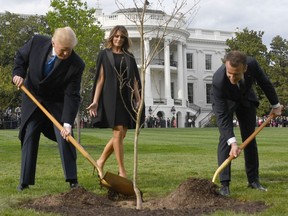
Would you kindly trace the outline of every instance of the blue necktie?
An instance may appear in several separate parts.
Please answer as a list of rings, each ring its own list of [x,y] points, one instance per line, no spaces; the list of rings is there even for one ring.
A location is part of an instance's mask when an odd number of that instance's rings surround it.
[[[44,76],[46,77],[50,72],[53,68],[55,62],[57,58],[57,55],[56,55],[52,56],[52,58],[47,62],[49,63],[45,64],[44,71]]]

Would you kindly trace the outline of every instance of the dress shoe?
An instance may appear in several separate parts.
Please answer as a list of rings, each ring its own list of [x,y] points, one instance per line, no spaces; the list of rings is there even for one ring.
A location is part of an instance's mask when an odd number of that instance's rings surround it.
[[[230,191],[229,186],[221,186],[220,191],[219,189],[219,194],[223,195],[224,196],[229,196],[230,195]]]
[[[19,184],[17,187],[18,192],[19,191],[23,191],[25,189],[29,189],[29,185],[23,184]]]
[[[70,183],[70,189],[80,188],[79,187],[81,186],[77,183]]]
[[[248,184],[248,188],[249,187],[253,189],[256,189],[262,191],[267,191],[267,188],[263,187],[259,182],[260,181],[255,181],[253,182]]]

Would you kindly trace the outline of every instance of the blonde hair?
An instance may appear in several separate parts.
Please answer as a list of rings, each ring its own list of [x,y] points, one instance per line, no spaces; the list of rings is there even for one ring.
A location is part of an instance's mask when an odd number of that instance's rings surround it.
[[[72,29],[73,28],[67,27],[63,27],[65,28],[58,28],[56,29],[52,38],[52,41],[56,42],[56,41],[60,44],[65,47],[73,48],[77,45],[78,41],[76,35]]]

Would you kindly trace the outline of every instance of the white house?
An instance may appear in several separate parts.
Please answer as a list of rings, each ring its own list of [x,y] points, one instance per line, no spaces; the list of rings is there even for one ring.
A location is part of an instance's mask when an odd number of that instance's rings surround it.
[[[234,36],[234,32],[214,30],[189,28],[185,27],[185,21],[183,18],[173,17],[167,27],[168,34],[165,36],[158,53],[153,59],[146,70],[145,81],[145,93],[146,117],[155,116],[165,120],[170,119],[175,119],[177,127],[186,127],[194,118],[196,127],[203,127],[209,119],[212,113],[210,91],[213,74],[222,63],[221,59],[225,56],[226,40]],[[136,19],[138,13],[135,8],[116,11],[109,15],[104,15],[99,7],[96,12],[97,19],[108,38],[111,29],[116,25],[124,25],[127,29],[133,44],[131,50],[135,56],[138,64],[140,64],[140,35],[135,22],[130,21]],[[172,17],[159,10],[154,10],[148,9],[145,16],[146,20],[144,26],[145,38],[144,43],[146,58],[149,58],[149,53],[154,50],[155,43],[159,41],[159,34],[163,33],[163,26],[165,26],[165,21]]]

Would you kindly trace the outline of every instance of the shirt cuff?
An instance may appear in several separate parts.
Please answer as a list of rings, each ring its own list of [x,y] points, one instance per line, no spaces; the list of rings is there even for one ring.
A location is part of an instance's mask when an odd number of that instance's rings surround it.
[[[237,137],[230,137],[232,138],[228,139],[227,143],[229,146],[233,143],[237,143],[236,138]]]
[[[280,107],[280,103],[276,103],[278,104],[272,105],[272,108],[275,109],[279,107]]]
[[[70,127],[71,128],[72,127],[69,123],[65,123],[64,122],[63,127]]]

